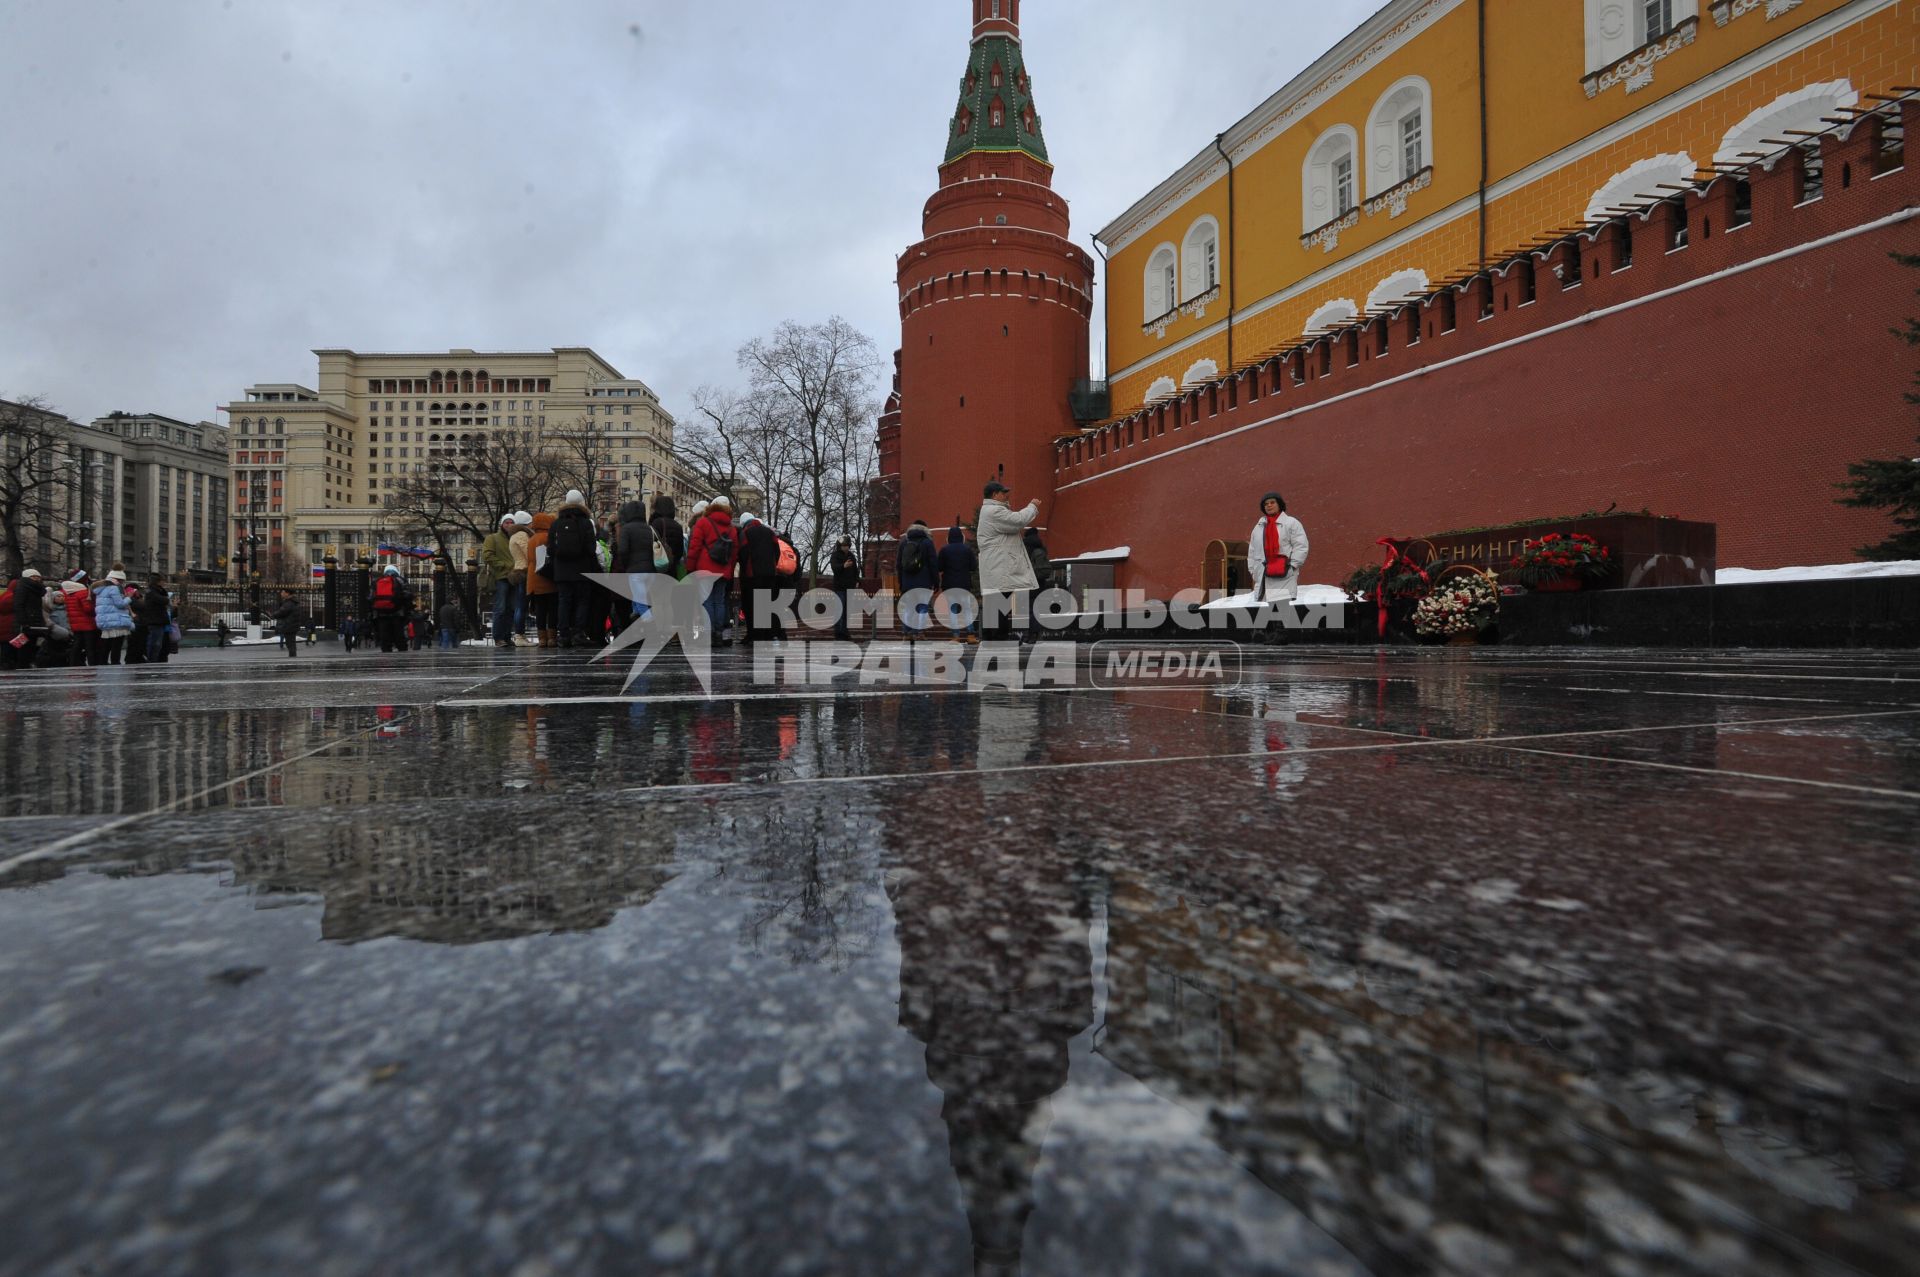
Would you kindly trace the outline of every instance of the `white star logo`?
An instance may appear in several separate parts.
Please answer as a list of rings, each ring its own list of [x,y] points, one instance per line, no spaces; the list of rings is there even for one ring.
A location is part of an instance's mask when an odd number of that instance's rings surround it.
[[[631,602],[636,601],[632,582],[637,578],[645,583],[647,614],[633,621],[596,659],[608,659],[618,652],[636,645],[640,648],[622,691],[629,689],[675,636],[704,694],[711,696],[712,627],[704,605],[710,593],[721,585],[721,577],[697,572],[680,581],[666,574],[589,573],[586,577]]]

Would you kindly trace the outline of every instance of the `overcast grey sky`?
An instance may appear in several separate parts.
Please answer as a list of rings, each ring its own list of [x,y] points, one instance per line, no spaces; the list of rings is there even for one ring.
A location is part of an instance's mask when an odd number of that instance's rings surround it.
[[[695,386],[735,380],[734,349],[783,320],[845,315],[890,354],[898,339],[893,257],[916,239],[965,63],[970,0],[489,0],[5,0],[0,3],[0,141],[8,187],[0,206],[0,397],[39,394],[80,420],[121,408],[203,420],[255,381],[314,381],[314,347],[420,351],[589,345],[684,415]],[[1372,12],[1372,0],[1027,0],[1023,32],[1059,189],[1071,202],[1080,243]]]

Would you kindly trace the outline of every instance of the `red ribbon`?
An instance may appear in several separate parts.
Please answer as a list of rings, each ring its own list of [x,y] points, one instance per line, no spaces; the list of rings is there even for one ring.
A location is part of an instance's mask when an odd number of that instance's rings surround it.
[[[1386,636],[1389,614],[1387,595],[1387,584],[1391,571],[1396,564],[1404,563],[1420,576],[1421,580],[1430,586],[1431,581],[1424,569],[1402,553],[1402,547],[1411,543],[1390,538],[1381,538],[1375,543],[1385,548],[1385,556],[1379,581],[1376,587],[1376,599],[1378,607],[1378,635],[1383,641]]]

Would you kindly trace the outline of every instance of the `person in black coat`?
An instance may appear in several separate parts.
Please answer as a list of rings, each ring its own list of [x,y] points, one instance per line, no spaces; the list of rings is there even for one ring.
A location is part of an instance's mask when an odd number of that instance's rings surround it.
[[[646,615],[649,607],[650,576],[661,570],[655,565],[656,534],[648,520],[646,506],[638,500],[625,503],[620,509],[612,545],[612,572],[627,574],[632,595],[631,606],[622,618],[622,623]]]
[[[678,579],[683,573],[686,557],[686,532],[677,520],[675,503],[671,497],[663,494],[655,497],[652,504],[650,527],[656,539],[667,550],[668,564],[661,571]]]
[[[166,663],[169,653],[172,617],[171,599],[163,578],[155,574],[134,604],[134,619],[146,630],[146,662],[151,663]]]
[[[901,626],[911,638],[925,631],[932,595],[940,589],[939,553],[924,522],[915,520],[900,544],[897,554],[901,598],[915,591],[926,591],[927,598],[902,607]]]
[[[773,597],[779,588],[778,568],[779,542],[774,530],[755,516],[746,514],[742,521],[743,545],[741,555],[741,570],[744,584],[748,623],[748,642],[785,636],[783,628],[772,614]]]
[[[978,642],[978,620],[977,607],[972,610],[972,620],[964,627],[957,622],[966,613],[957,610],[964,596],[977,602],[978,555],[967,541],[964,529],[957,524],[949,528],[946,546],[941,548],[938,558],[939,585],[943,595],[943,614],[956,639],[966,636],[972,641]]]
[[[297,657],[299,636],[300,608],[292,592],[283,589],[272,615],[277,635],[289,657]]]
[[[586,506],[585,497],[579,490],[570,490],[549,531],[547,543],[558,603],[558,641],[561,648],[587,644],[592,636],[591,617],[591,594],[597,587],[586,575],[600,570],[597,554],[598,536],[596,525]]]
[[[839,602],[839,615],[834,632],[837,639],[850,640],[849,595],[860,584],[860,566],[851,548],[849,538],[843,536],[837,541],[830,554],[829,561],[833,590]]]

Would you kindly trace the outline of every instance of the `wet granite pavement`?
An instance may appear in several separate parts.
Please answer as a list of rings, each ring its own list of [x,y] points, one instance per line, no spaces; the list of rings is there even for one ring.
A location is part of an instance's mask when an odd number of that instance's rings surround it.
[[[617,700],[623,675],[561,655],[473,651],[345,658],[324,646],[292,662],[265,652],[193,653],[167,667],[0,677],[0,1274],[408,1273],[1908,1273],[1920,1248],[1920,863],[1920,659],[1864,654],[1281,650],[1253,655],[1241,688],[1020,693],[756,688],[744,657],[723,657],[711,701],[672,663]]]

